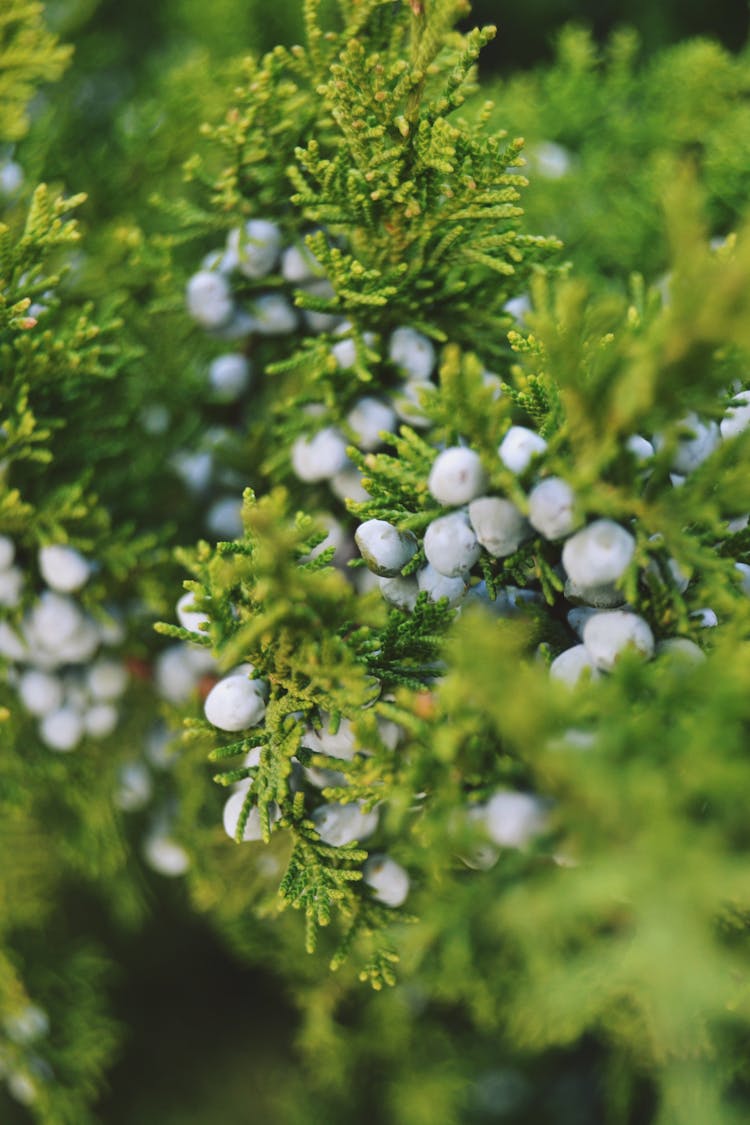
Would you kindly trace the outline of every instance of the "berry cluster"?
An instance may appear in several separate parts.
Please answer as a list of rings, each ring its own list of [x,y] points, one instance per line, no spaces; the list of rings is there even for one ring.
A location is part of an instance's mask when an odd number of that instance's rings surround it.
[[[15,545],[8,537],[1,537],[0,548],[0,603],[8,610],[20,612],[22,605],[28,606],[16,628],[7,621],[0,622],[0,653],[9,662],[8,681],[14,687],[24,711],[38,720],[39,738],[49,749],[59,752],[73,751],[85,736],[101,739],[113,733],[118,721],[117,702],[127,688],[128,673],[124,663],[103,651],[121,644],[125,634],[118,620],[97,621],[83,609],[74,596],[88,583],[93,565],[76,550],[68,545],[48,545],[38,551],[38,571],[46,587],[30,596],[24,589],[29,575],[15,563]]]

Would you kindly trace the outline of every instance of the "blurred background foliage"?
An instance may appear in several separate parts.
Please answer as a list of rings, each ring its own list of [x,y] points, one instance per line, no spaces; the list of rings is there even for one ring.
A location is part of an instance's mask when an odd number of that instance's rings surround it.
[[[596,1041],[536,1054],[525,1071],[504,1066],[501,1034],[482,1035],[454,997],[429,997],[408,986],[379,997],[358,991],[356,1004],[346,1000],[346,985],[335,978],[320,986],[317,961],[305,962],[294,918],[220,936],[196,917],[185,887],[145,875],[139,902],[132,904],[132,917],[148,915],[146,929],[123,929],[75,885],[47,940],[63,944],[85,931],[115,951],[118,970],[108,986],[125,1040],[97,1115],[108,1125],[244,1125],[259,1121],[289,1125],[359,1120],[410,1125],[502,1121],[516,1125],[602,1125],[605,1049]],[[499,24],[499,36],[482,58],[483,91],[496,99],[495,122],[528,139],[530,166],[544,141],[564,146],[571,163],[564,175],[534,179],[525,199],[529,230],[560,234],[577,269],[621,284],[634,269],[654,281],[665,267],[667,248],[660,196],[671,157],[691,155],[702,177],[712,231],[718,237],[732,229],[750,198],[750,83],[747,54],[748,7],[736,0],[662,0],[497,3],[478,0],[470,20]],[[90,297],[132,293],[132,264],[140,259],[151,293],[169,290],[169,269],[144,244],[144,235],[161,227],[150,197],[181,190],[181,165],[195,151],[200,121],[220,118],[242,54],[296,41],[301,37],[301,6],[297,1],[205,0],[49,0],[47,22],[76,53],[62,80],[34,100],[32,131],[21,147],[28,179],[45,178],[90,196],[83,213],[87,252],[71,284]],[[652,1095],[646,1075],[630,1095],[632,1123],[648,1120]],[[335,1044],[328,1039],[333,1024],[348,1037],[354,1066],[346,1076],[337,1069]],[[0,1120],[5,1125],[27,1123],[28,1115],[0,1090]],[[152,340],[146,323],[131,325],[136,338]],[[290,968],[282,982],[272,967],[282,961]],[[181,344],[189,367],[190,341]]]

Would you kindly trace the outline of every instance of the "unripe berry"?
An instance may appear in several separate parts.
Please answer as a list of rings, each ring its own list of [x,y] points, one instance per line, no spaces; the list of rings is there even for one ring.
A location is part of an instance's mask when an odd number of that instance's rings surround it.
[[[246,784],[243,788],[239,789],[230,796],[224,805],[223,818],[223,824],[225,832],[231,839],[235,839],[240,817],[250,785]],[[258,841],[262,839],[261,817],[256,805],[249,810],[242,836],[242,842]],[[271,824],[280,819],[281,811],[274,802],[269,809]]]

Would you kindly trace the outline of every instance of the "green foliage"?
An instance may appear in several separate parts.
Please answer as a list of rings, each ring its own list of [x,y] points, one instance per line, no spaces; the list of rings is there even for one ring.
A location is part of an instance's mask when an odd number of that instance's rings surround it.
[[[43,20],[43,5],[32,0],[7,0],[0,15],[0,142],[18,141],[28,129],[27,105],[39,83],[58,79],[70,60],[71,49],[58,44],[56,37],[48,31]]]

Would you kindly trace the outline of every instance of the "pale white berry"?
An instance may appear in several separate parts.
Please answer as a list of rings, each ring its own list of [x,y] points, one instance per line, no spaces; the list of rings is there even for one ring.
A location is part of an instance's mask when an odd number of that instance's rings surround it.
[[[234,304],[229,284],[224,276],[216,272],[202,270],[191,277],[187,285],[186,298],[189,315],[204,328],[213,329],[226,324],[231,319],[234,309]]]
[[[532,309],[531,300],[529,294],[522,294],[514,298],[509,299],[503,306],[503,310],[512,316],[523,325],[527,315]]]
[[[718,626],[718,617],[714,610],[708,607],[693,611],[690,615],[691,618],[697,621],[700,627],[705,628],[712,628]]]
[[[262,219],[254,219],[245,223],[244,227],[234,229],[230,231],[227,240],[227,249],[236,260],[236,268],[245,276],[252,279],[258,279],[269,274],[277,262],[282,244],[281,232],[276,224]]]
[[[261,295],[253,302],[252,309],[255,331],[261,335],[268,336],[287,335],[295,331],[298,321],[298,314],[283,294],[274,294]]]
[[[750,596],[750,565],[741,563],[736,563],[735,568],[738,572],[740,576],[741,588],[746,595]]]
[[[489,838],[500,847],[523,849],[546,827],[547,819],[545,806],[538,798],[530,794],[510,791],[502,791],[495,794],[488,803],[485,810],[485,821]]]
[[[247,779],[247,783],[231,795],[225,803],[223,813],[223,824],[225,832],[231,839],[235,839],[242,811],[252,779]],[[249,811],[241,838],[243,842],[257,841],[261,840],[263,836],[260,813],[257,806],[253,806]],[[282,812],[274,801],[269,807],[269,819],[272,824],[279,820]]]
[[[246,391],[250,383],[251,373],[251,366],[249,360],[243,355],[239,353],[228,353],[215,358],[209,366],[209,383],[216,396],[220,401],[229,402],[236,400]]]
[[[337,314],[305,309],[303,313],[304,319],[311,332],[316,333],[328,332],[335,329],[340,319]],[[326,278],[320,278],[304,284],[304,291],[312,296],[329,300],[336,296],[334,289]]]
[[[347,804],[349,805],[327,804],[318,807],[312,814],[312,820],[322,841],[330,846],[341,847],[367,838],[377,829],[378,814],[375,810],[364,812],[359,803]]]
[[[592,523],[566,541],[562,555],[563,565],[572,582],[581,587],[595,587],[617,582],[624,574],[634,555],[635,541],[632,535],[618,524],[608,519],[600,519]]]
[[[81,589],[89,579],[91,571],[90,563],[75,549],[66,545],[48,545],[39,550],[39,564],[41,575],[49,587],[61,593],[70,593]]]
[[[359,525],[355,533],[355,542],[368,568],[376,574],[383,577],[396,577],[418,550],[418,543],[414,534],[408,531],[402,532],[386,521],[378,519],[371,519]]]
[[[6,197],[11,197],[17,194],[20,190],[24,181],[24,174],[22,166],[18,162],[11,160],[6,160],[0,166],[0,194]]]
[[[374,898],[385,905],[394,908],[402,905],[408,895],[410,887],[410,880],[408,874],[404,868],[389,856],[382,854],[373,854],[367,860],[363,869],[363,882],[372,889]]]
[[[722,437],[726,439],[736,436],[750,426],[750,391],[745,391],[735,396],[733,404],[727,411],[720,424],[720,430]]]
[[[353,326],[351,321],[345,320],[336,327],[336,335],[346,337],[332,346],[331,353],[339,369],[346,370],[354,367],[357,361],[357,353],[356,342],[352,336]],[[376,339],[373,333],[364,332],[362,336],[363,341],[367,347],[372,348]]]
[[[285,249],[281,258],[281,274],[287,282],[299,284],[316,278],[321,273],[321,266],[317,259],[310,249],[304,245],[292,245]]]
[[[684,593],[690,582],[690,575],[686,573],[675,559],[670,558],[665,561],[666,567],[676,587],[680,593]],[[659,582],[663,583],[664,579],[662,573],[662,568],[656,559],[652,559],[646,568],[646,574],[652,576]]]
[[[142,762],[132,761],[123,764],[118,770],[117,779],[117,787],[114,797],[114,804],[123,811],[136,811],[144,807],[151,799],[153,792],[153,785],[150,772]]]
[[[94,738],[105,738],[115,730],[118,720],[118,713],[116,708],[113,704],[104,702],[95,704],[87,709],[83,714],[84,729],[87,734]]]
[[[38,1094],[37,1088],[31,1077],[27,1074],[21,1071],[15,1071],[8,1076],[7,1083],[7,1087],[8,1091],[15,1100],[21,1104],[27,1106],[31,1105],[36,1101]]]
[[[553,180],[561,179],[570,173],[572,166],[572,159],[568,150],[559,144],[548,141],[542,141],[535,145],[529,153],[529,161],[538,175],[546,179]]]
[[[412,575],[406,577],[400,576],[394,577],[378,577],[377,582],[382,595],[391,605],[405,612],[411,612],[415,607],[420,590],[416,578]]]
[[[347,423],[354,432],[356,443],[360,449],[367,451],[373,450],[382,443],[381,432],[392,433],[397,419],[395,412],[390,406],[378,399],[370,396],[364,396],[357,401],[347,416]]]
[[[66,706],[44,716],[41,722],[39,730],[41,739],[49,749],[59,752],[70,752],[77,746],[84,734],[84,727],[82,715],[70,707]]]
[[[212,329],[212,335],[223,341],[234,341],[248,337],[256,328],[256,320],[246,310],[235,308],[229,320],[224,324]]]
[[[449,577],[466,576],[481,554],[481,547],[472,529],[467,515],[463,512],[455,512],[432,521],[426,529],[424,539],[424,550],[428,561],[442,574]]]
[[[705,655],[699,646],[689,638],[681,637],[673,637],[661,640],[656,645],[655,652],[657,656],[668,656],[683,660],[689,664],[699,664],[705,661]]]
[[[572,608],[567,614],[567,620],[570,627],[579,637],[582,637],[584,627],[587,621],[601,610],[587,605]]]
[[[170,646],[159,654],[155,662],[155,680],[159,694],[169,702],[176,704],[187,702],[195,689],[197,676],[188,656],[188,646],[180,643]]]
[[[209,451],[202,451],[191,453],[184,451],[178,451],[172,458],[170,462],[175,472],[190,491],[196,493],[204,491],[210,483],[213,471],[213,454]]]
[[[15,555],[15,544],[8,536],[0,536],[0,570],[6,570],[12,565]]]
[[[58,645],[53,654],[59,663],[85,663],[93,657],[99,646],[99,631],[94,622],[89,619],[85,619],[75,633],[65,641]]]
[[[13,1042],[25,1045],[48,1034],[50,1025],[47,1013],[38,1005],[29,1002],[19,1011],[6,1017],[3,1021],[3,1027],[7,1035]]]
[[[426,428],[430,424],[424,409],[424,404],[429,397],[434,394],[436,389],[433,383],[423,380],[412,380],[405,384],[392,398],[394,408],[399,419],[416,428]]]
[[[693,471],[714,452],[720,441],[720,430],[715,422],[702,423],[696,414],[692,412],[681,421],[681,429],[686,432],[681,435],[671,465],[674,473],[686,475]],[[661,439],[658,444],[664,444]]]
[[[462,852],[459,857],[465,865],[473,870],[489,870],[498,862],[500,850],[486,839],[486,807],[482,805],[476,805],[469,808],[466,812],[466,820],[473,830],[480,830],[478,838],[472,840],[470,850]]]
[[[461,506],[481,495],[487,484],[487,477],[477,453],[470,449],[454,445],[439,453],[432,466],[428,479],[428,488],[433,497],[441,504],[448,506]]]
[[[20,604],[24,582],[24,574],[18,567],[12,566],[0,572],[0,605],[9,608],[15,608]]]
[[[526,470],[534,457],[541,455],[547,449],[547,443],[539,434],[523,426],[511,426],[498,448],[498,455],[505,466],[513,473],[520,474]]]
[[[597,679],[599,674],[585,645],[580,644],[572,647],[560,654],[551,664],[549,671],[552,678],[573,686],[587,674],[591,679]]]
[[[654,455],[654,445],[641,435],[635,434],[629,437],[626,442],[626,447],[639,463],[643,463],[651,459]]]
[[[425,381],[429,379],[435,366],[436,358],[435,349],[430,339],[411,327],[399,327],[392,332],[389,344],[389,357],[394,364],[401,369],[402,373],[407,380]]]
[[[349,720],[342,719],[335,734],[329,728],[329,718],[328,714],[323,714],[321,731],[317,731],[312,728],[308,728],[302,741],[306,747],[314,752],[349,761],[354,757],[356,746],[356,737]]]
[[[625,604],[626,600],[623,592],[612,583],[595,586],[580,586],[567,578],[564,588],[564,595],[566,599],[574,604],[583,603],[588,606],[598,609],[616,608]]]
[[[468,506],[468,517],[478,542],[494,557],[503,558],[516,553],[523,540],[529,536],[529,525],[516,506],[506,499],[488,496],[475,499]]]
[[[357,502],[362,502],[370,498],[370,493],[363,487],[360,471],[348,461],[344,468],[330,478],[329,485],[335,496],[344,501],[348,499]]]
[[[46,672],[30,669],[22,674],[18,682],[18,691],[22,704],[29,713],[37,717],[41,717],[57,710],[63,705],[63,686],[59,678]]]
[[[154,871],[167,877],[178,877],[184,875],[190,867],[190,859],[187,852],[177,841],[162,833],[158,833],[147,838],[144,844],[143,855],[147,863]]]
[[[595,666],[599,669],[609,671],[613,669],[620,655],[626,650],[636,652],[647,660],[654,654],[654,636],[648,624],[641,616],[622,610],[612,610],[593,615],[586,623],[583,632],[583,641]]]
[[[457,605],[463,598],[466,592],[466,583],[463,577],[447,577],[436,570],[430,563],[417,572],[417,582],[419,591],[427,593],[432,601],[436,602],[443,598],[447,598],[451,606]]]
[[[206,527],[215,537],[227,540],[240,539],[245,531],[242,521],[242,499],[230,496],[218,499],[210,506],[206,514]]]
[[[354,548],[353,543],[342,523],[329,514],[324,514],[319,517],[319,521],[327,530],[326,538],[310,552],[306,559],[314,559],[330,548],[334,548],[333,564],[339,566],[345,565],[346,561],[354,556]]]
[[[257,725],[262,721],[266,709],[262,690],[258,683],[242,675],[231,675],[221,680],[211,689],[204,703],[204,713],[207,720],[214,726],[223,731],[238,732]]]
[[[181,626],[189,631],[198,633],[206,636],[206,631],[201,627],[210,624],[210,619],[208,615],[194,608],[195,596],[194,592],[188,591],[179,598],[176,607],[176,615]]]
[[[55,649],[70,639],[82,626],[84,618],[79,606],[71,599],[55,592],[45,591],[31,610],[27,625],[36,640],[50,649]]]
[[[27,658],[28,652],[25,644],[18,635],[7,622],[0,622],[0,655],[9,660],[16,661],[21,661]]]
[[[118,698],[125,692],[128,682],[128,671],[124,664],[113,659],[101,658],[94,663],[88,670],[86,678],[88,691],[95,700],[107,702]]]
[[[292,446],[291,455],[292,468],[300,480],[311,483],[329,479],[341,471],[348,462],[346,441],[342,434],[334,427],[327,427],[310,437],[302,436],[298,437]]]
[[[528,497],[529,509],[529,521],[547,540],[556,540],[570,535],[581,522],[575,512],[575,495],[571,487],[562,478],[550,477],[542,481],[534,487]]]

